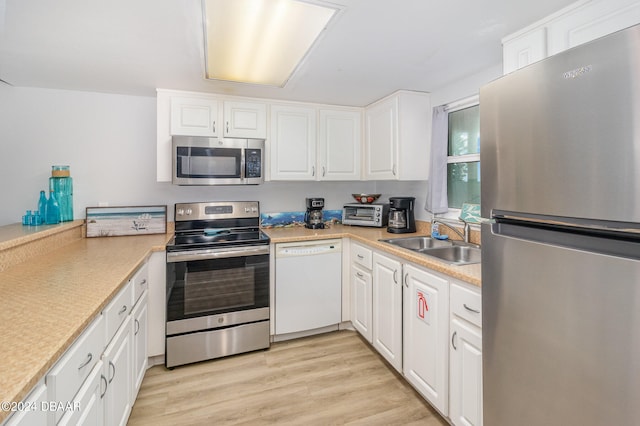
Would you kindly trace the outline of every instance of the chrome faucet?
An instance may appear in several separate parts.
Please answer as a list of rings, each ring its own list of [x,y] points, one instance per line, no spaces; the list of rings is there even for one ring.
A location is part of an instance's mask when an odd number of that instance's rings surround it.
[[[460,218],[458,219],[464,223],[463,233],[462,233],[450,225],[442,221],[435,219],[432,220],[432,224],[436,224],[443,225],[452,231],[456,234],[466,243],[470,243],[470,227],[469,223],[464,220]]]

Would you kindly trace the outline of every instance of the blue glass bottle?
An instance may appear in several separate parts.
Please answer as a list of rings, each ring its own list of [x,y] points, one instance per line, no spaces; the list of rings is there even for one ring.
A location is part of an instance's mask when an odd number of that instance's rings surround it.
[[[56,224],[60,223],[60,208],[55,196],[54,191],[50,191],[50,196],[47,202],[45,221],[46,224]]]
[[[47,199],[44,190],[41,190],[38,205],[38,212],[43,221],[46,215],[46,211]]]
[[[52,175],[49,180],[50,190],[55,193],[55,197],[59,205],[60,215],[60,221],[69,221],[73,220],[73,183],[70,174],[70,170],[69,166],[52,166]]]

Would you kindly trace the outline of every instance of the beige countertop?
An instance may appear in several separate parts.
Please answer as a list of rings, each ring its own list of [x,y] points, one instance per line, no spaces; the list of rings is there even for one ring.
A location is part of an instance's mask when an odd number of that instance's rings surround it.
[[[481,265],[477,264],[456,266],[441,262],[436,259],[378,241],[379,239],[398,238],[409,236],[427,235],[426,233],[394,234],[386,232],[386,228],[374,228],[343,225],[332,225],[327,229],[307,229],[303,227],[278,228],[264,229],[271,239],[272,243],[277,243],[348,237],[352,239],[366,244],[374,248],[399,257],[411,262],[445,274],[479,287],[481,286]]]
[[[95,238],[81,238],[50,250],[46,254],[33,256],[30,260],[11,266],[0,273],[0,401],[21,401],[74,341],[154,250],[163,250],[171,234],[142,236]],[[38,238],[31,229],[8,226],[0,230],[0,248],[9,248],[16,245],[15,239],[21,244]],[[45,228],[42,237],[47,237],[52,229],[62,230],[73,225],[59,225],[51,228]],[[0,410],[0,422],[11,413]]]

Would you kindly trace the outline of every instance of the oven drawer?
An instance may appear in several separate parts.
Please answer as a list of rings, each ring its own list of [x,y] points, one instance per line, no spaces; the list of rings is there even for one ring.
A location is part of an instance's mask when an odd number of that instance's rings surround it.
[[[268,348],[270,344],[269,328],[269,320],[216,330],[191,333],[177,336],[167,337],[166,342],[166,367],[170,368],[177,366],[244,352]]]

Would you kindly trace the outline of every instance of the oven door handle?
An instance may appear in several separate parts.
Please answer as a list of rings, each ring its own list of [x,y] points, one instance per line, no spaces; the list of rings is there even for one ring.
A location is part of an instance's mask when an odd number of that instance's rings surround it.
[[[257,247],[240,247],[224,249],[215,249],[194,251],[172,252],[167,252],[167,262],[171,263],[187,261],[192,261],[238,257],[255,256],[269,254],[269,245]]]

